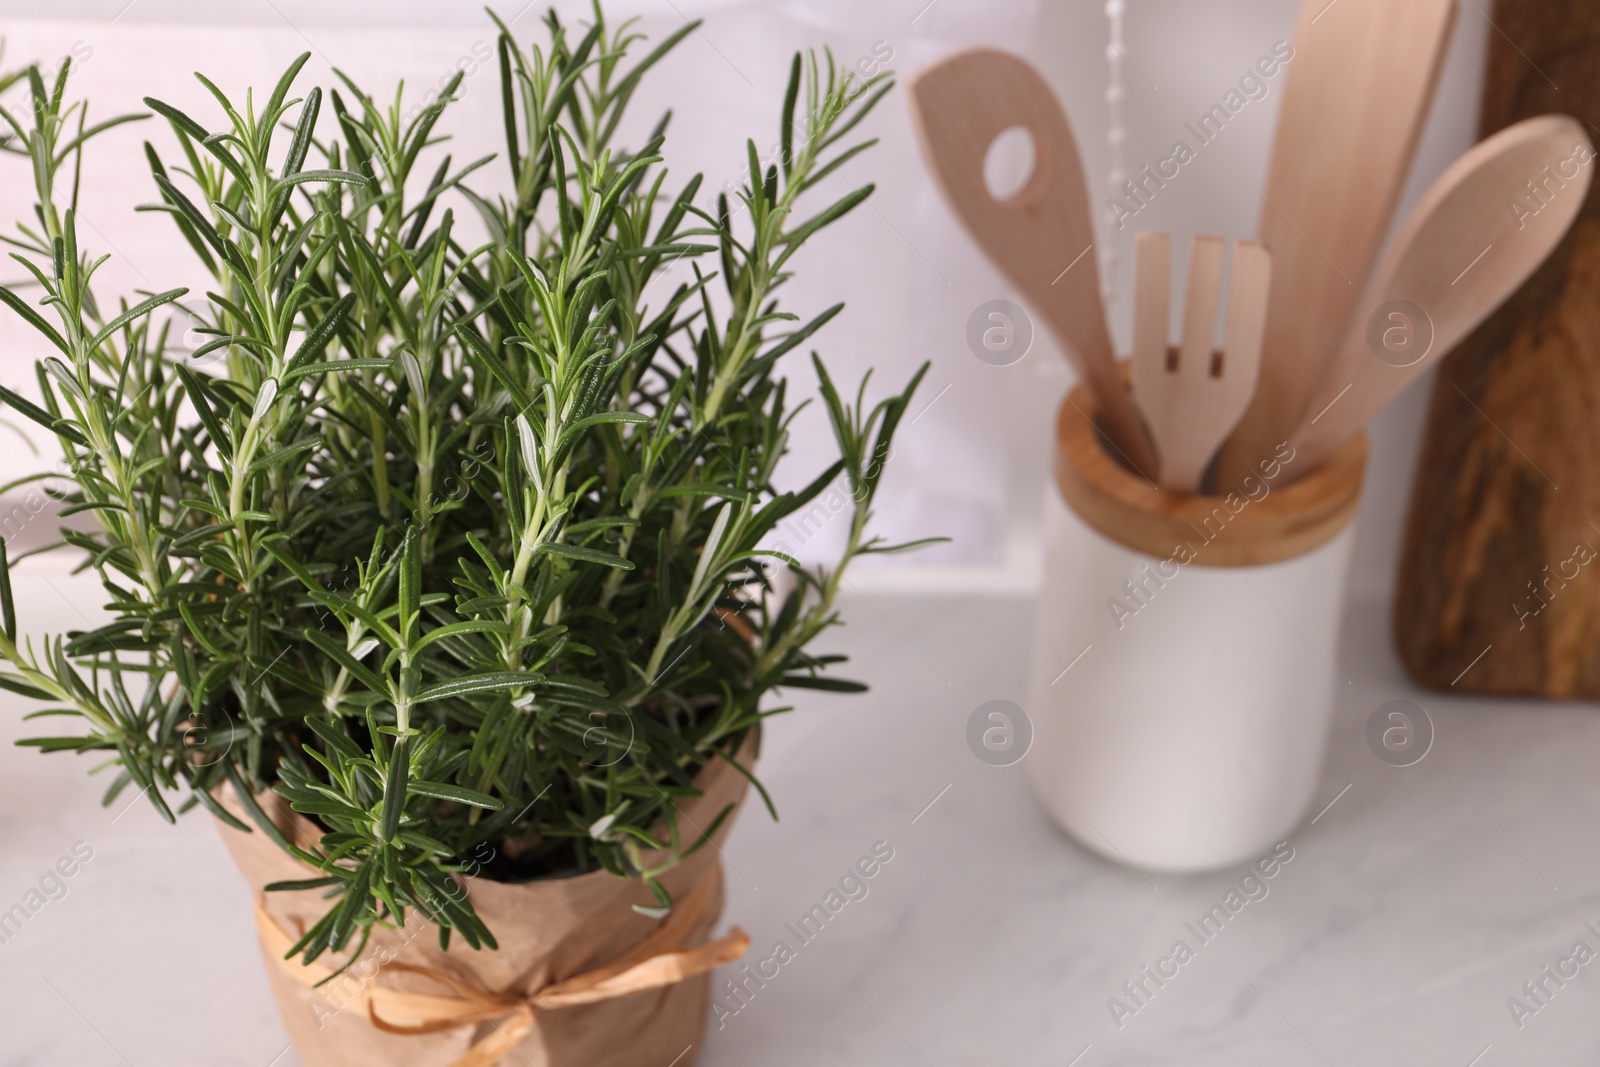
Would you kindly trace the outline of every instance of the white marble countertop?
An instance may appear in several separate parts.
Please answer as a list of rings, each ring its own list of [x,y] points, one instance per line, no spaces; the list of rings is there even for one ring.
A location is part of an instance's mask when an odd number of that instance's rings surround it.
[[[711,1025],[699,1062],[706,1067],[872,1065],[1095,1067],[1118,1065],[1558,1065],[1594,1063],[1600,1034],[1600,967],[1585,966],[1519,1027],[1506,1003],[1583,943],[1600,950],[1600,854],[1593,843],[1600,810],[1600,719],[1592,706],[1440,697],[1413,689],[1390,652],[1384,604],[1353,603],[1338,661],[1353,683],[1344,688],[1314,815],[1289,838],[1295,856],[1254,902],[1118,1028],[1106,1003],[1225,893],[1238,874],[1145,876],[1098,859],[1058,834],[1032,802],[1022,766],[991,768],[966,749],[966,716],[989,698],[1023,701],[1030,600],[1015,594],[929,596],[876,588],[846,605],[849,627],[831,636],[874,692],[858,697],[797,693],[800,709],[773,722],[761,768],[783,821],[747,809],[728,842],[729,918],[749,931],[762,954],[876,842],[888,841],[895,858],[737,1014]],[[203,814],[166,827],[143,802],[103,811],[83,761],[13,748],[25,701],[0,693],[0,910],[20,900],[59,859],[93,849],[54,899],[0,950],[0,1067],[201,1064],[229,1067],[290,1067],[298,1063],[279,1026],[257,955],[248,892]],[[1362,731],[1373,708],[1397,696],[1423,704],[1437,728],[1433,750],[1415,767],[1392,768],[1369,752]],[[17,596],[37,630],[78,627],[100,598],[80,578],[21,576]]]

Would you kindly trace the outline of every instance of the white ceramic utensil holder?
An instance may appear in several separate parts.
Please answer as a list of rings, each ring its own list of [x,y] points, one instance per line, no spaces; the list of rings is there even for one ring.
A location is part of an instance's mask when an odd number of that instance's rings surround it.
[[[1334,664],[1367,446],[1362,434],[1348,442],[1320,468],[1296,479],[1292,450],[1283,445],[1236,494],[1207,497],[1164,492],[1106,455],[1092,423],[1093,404],[1081,388],[1063,405],[1057,428],[1054,489],[1049,507],[1044,585],[1036,625],[1031,702],[1036,739],[1028,761],[1037,794],[1051,818],[1083,845],[1116,860],[1146,869],[1199,870],[1233,865],[1270,848],[1303,818],[1319,778],[1337,675]]]

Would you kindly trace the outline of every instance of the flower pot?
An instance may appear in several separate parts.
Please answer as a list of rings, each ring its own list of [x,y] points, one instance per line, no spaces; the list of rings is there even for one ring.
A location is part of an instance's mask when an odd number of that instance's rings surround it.
[[[718,848],[733,820],[729,818],[704,846],[660,879],[675,900],[672,914],[659,921],[631,909],[656,903],[642,884],[603,871],[515,884],[462,876],[464,890],[500,945],[475,951],[457,936],[441,951],[437,928],[411,911],[405,929],[375,928],[359,963],[317,988],[310,988],[347,957],[309,967],[282,955],[329,907],[320,890],[263,893],[271,882],[316,877],[317,872],[286,854],[261,832],[244,833],[218,822],[224,841],[256,895],[264,962],[283,1023],[305,1067],[489,1067],[502,1062],[528,1067],[591,1067],[686,1066],[696,1059],[707,1017],[710,966],[741,955],[748,939],[736,928],[724,939],[709,939],[722,907],[722,874]],[[679,805],[685,845],[729,804],[742,803],[748,779],[720,759],[705,767],[695,781],[704,794]],[[314,843],[320,831],[273,793],[258,799],[287,837]],[[756,753],[753,735],[736,758],[748,769]],[[223,802],[242,817],[236,797],[225,791]]]
[[[1093,404],[1081,387],[1061,409],[1056,433],[1055,486],[1047,506],[1045,574],[1036,627],[1030,710],[1037,738],[1029,760],[1036,794],[1053,820],[1087,848],[1141,868],[1196,871],[1245,861],[1279,840],[1304,816],[1319,778],[1335,684],[1343,685],[1334,662],[1367,448],[1363,434],[1350,440],[1320,468],[1300,476],[1288,445],[1264,460],[1241,492],[1220,497],[1166,493],[1108,456],[1093,425]]]

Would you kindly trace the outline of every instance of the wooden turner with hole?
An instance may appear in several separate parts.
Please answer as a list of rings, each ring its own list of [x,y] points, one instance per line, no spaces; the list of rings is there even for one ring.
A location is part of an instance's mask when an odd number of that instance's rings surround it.
[[[1181,343],[1176,349],[1167,344],[1171,248],[1170,234],[1147,232],[1136,235],[1133,379],[1134,395],[1155,439],[1160,487],[1174,492],[1195,493],[1214,454],[1241,418],[1254,392],[1259,370],[1272,259],[1263,245],[1253,241],[1235,241],[1224,347],[1214,352],[1213,339],[1222,283],[1226,243],[1222,237],[1194,237],[1190,259]]]
[[[1113,449],[1132,467],[1150,476],[1155,470],[1155,454],[1117,366],[1102,302],[1096,257],[1093,253],[1094,229],[1083,168],[1070,125],[1047,82],[1023,59],[994,49],[977,49],[959,53],[922,70],[910,84],[911,113],[923,153],[939,186],[975,241],[1050,327],[1072,365],[1092,391]],[[984,175],[985,156],[998,135],[1017,126],[1028,131],[1034,147],[1034,170],[1020,191],[1002,201],[989,194]]]

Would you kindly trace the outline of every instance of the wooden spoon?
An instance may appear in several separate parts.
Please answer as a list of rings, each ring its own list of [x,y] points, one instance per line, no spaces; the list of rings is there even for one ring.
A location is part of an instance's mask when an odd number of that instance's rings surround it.
[[[1103,309],[1089,200],[1081,161],[1069,123],[1046,81],[1025,60],[994,49],[977,49],[956,54],[920,72],[909,85],[913,123],[934,177],[975,241],[1050,327],[1080,377],[1089,383],[1111,442],[1132,467],[1152,478],[1156,471],[1154,451],[1118,369]],[[1032,173],[1022,190],[1004,200],[996,200],[987,189],[983,170],[987,153],[999,133],[1020,126],[1030,133],[1035,153]]]
[[[1219,469],[1219,484],[1234,485],[1288,436],[1304,414],[1387,236],[1438,80],[1458,4],[1452,0],[1305,0],[1298,19],[1262,202],[1258,236],[1273,255],[1273,274],[1260,385],[1243,421],[1224,450]]]
[[[1174,350],[1167,343],[1171,237],[1164,233],[1142,233],[1136,236],[1135,326],[1132,374],[1135,396],[1154,437],[1159,459],[1159,484],[1169,491],[1195,493],[1214,454],[1243,414],[1256,385],[1272,268],[1270,254],[1257,242],[1236,241],[1224,350],[1215,353],[1212,346],[1227,243],[1220,237],[1197,236],[1192,242],[1181,346]]]
[[[1428,189],[1401,229],[1350,322],[1327,375],[1290,443],[1295,447],[1294,472],[1307,474],[1404,388],[1450,350],[1524,283],[1564,237],[1583,205],[1591,181],[1594,150],[1581,125],[1569,116],[1546,114],[1506,128],[1469,150]]]

